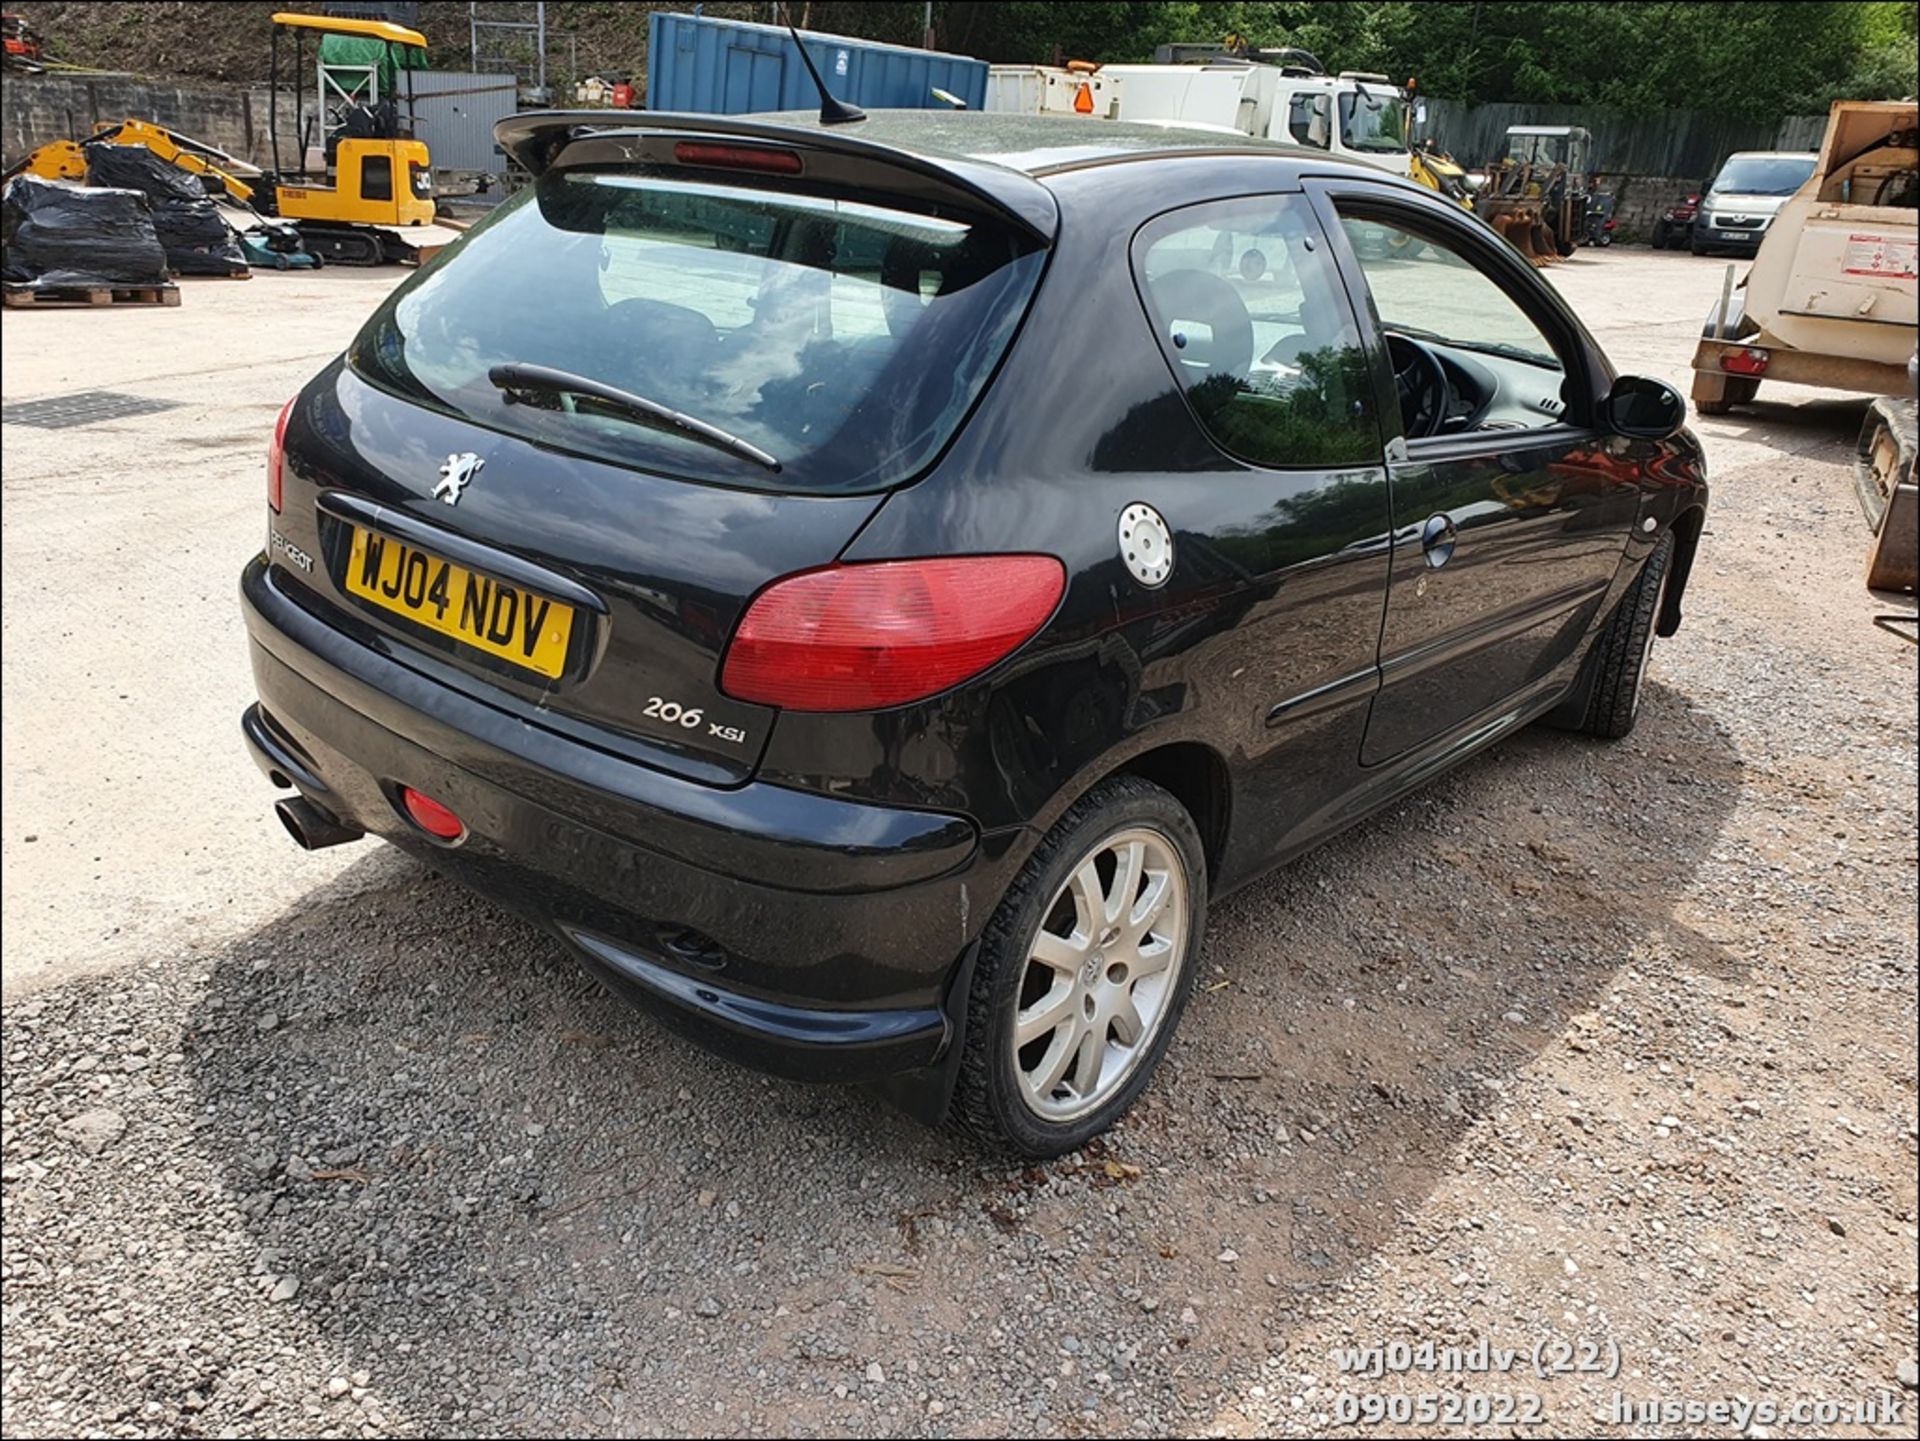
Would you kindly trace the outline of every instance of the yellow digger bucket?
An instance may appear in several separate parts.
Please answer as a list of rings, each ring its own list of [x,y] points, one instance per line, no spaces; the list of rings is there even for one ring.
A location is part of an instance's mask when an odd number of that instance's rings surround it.
[[[1544,267],[1555,263],[1560,257],[1552,230],[1544,223],[1537,205],[1518,204],[1501,207],[1487,218],[1489,225],[1536,267]]]

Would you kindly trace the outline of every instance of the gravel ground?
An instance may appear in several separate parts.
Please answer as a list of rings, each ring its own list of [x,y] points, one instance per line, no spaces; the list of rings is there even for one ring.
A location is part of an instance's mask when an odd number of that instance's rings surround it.
[[[246,681],[227,577],[258,538],[257,435],[189,487],[125,487],[170,575],[220,546],[216,581],[174,617],[204,623],[211,694],[141,711],[137,739],[94,738],[92,692],[44,686],[46,613],[71,553],[61,504],[94,494],[69,438],[7,434],[7,894],[0,1418],[11,1435],[1335,1433],[1338,1396],[1538,1394],[1542,1434],[1607,1432],[1611,1398],[1907,1399],[1907,1420],[1881,1427],[1785,1427],[1774,1434],[1911,1434],[1916,1340],[1915,652],[1867,623],[1881,604],[1859,587],[1865,540],[1844,462],[1861,403],[1786,388],[1757,411],[1704,423],[1715,505],[1681,636],[1659,646],[1641,728],[1617,745],[1530,730],[1215,910],[1200,993],[1148,1097],[1103,1147],[1041,1167],[1011,1167],[922,1129],[861,1094],[770,1081],[705,1057],[603,995],[541,934],[391,852],[364,846],[302,856],[262,824],[269,792],[234,755]],[[1622,366],[1680,378],[1721,267],[1689,257],[1614,251],[1553,273]],[[213,361],[145,382],[123,346],[124,390],[269,405],[353,319],[322,312],[239,341],[253,361],[222,380]],[[1339,1348],[1421,1340],[1517,1348],[1592,1341],[1620,1374],[1340,1376]],[[93,840],[56,778],[84,787],[99,755],[130,771],[165,824]],[[144,696],[153,657],[132,627],[67,625],[91,675]],[[83,437],[132,472],[179,433],[154,416]],[[7,400],[99,383],[29,368],[7,315]],[[169,313],[210,327],[273,295],[212,298]],[[1699,1423],[1642,1434],[1741,1434]]]

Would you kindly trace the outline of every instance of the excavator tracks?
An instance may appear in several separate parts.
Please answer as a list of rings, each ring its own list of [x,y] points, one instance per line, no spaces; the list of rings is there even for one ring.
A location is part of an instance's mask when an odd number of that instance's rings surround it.
[[[390,262],[417,263],[417,252],[407,242],[377,229],[306,222],[298,222],[298,228],[307,249],[321,258],[325,264],[372,267]]]

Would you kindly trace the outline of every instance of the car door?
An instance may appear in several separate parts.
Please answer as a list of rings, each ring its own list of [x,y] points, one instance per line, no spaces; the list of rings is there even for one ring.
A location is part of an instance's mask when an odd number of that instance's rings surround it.
[[[1621,561],[1640,504],[1635,472],[1613,458],[1614,445],[1592,426],[1593,396],[1606,389],[1595,354],[1564,307],[1510,246],[1478,221],[1383,186],[1344,181],[1313,186],[1350,286],[1363,300],[1361,322],[1382,396],[1395,531],[1380,656],[1381,680],[1362,743],[1362,764],[1376,766],[1453,734],[1470,739],[1484,721],[1545,704],[1563,690]]]
[[[1235,827],[1262,862],[1298,849],[1319,832],[1359,778],[1358,751],[1378,677],[1379,630],[1385,608],[1391,525],[1377,389],[1353,311],[1313,205],[1302,195],[1256,195],[1193,205],[1161,215],[1140,229],[1132,245],[1135,280],[1163,356],[1202,431],[1241,469],[1223,469],[1207,485],[1211,522],[1183,519],[1179,543],[1192,583],[1231,590],[1235,622],[1229,641],[1196,668],[1197,684],[1236,720],[1213,739],[1245,764]]]

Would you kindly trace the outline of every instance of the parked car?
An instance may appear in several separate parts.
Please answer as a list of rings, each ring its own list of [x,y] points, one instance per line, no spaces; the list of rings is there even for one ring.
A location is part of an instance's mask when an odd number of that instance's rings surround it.
[[[1748,255],[1757,251],[1764,234],[1783,205],[1812,174],[1819,157],[1813,152],[1755,152],[1734,153],[1706,188],[1689,229],[1689,247],[1696,256],[1724,250]]]
[[[1666,210],[1656,219],[1650,237],[1651,248],[1664,250],[1689,234],[1700,200],[1700,194],[1696,191]]]
[[[268,543],[241,580],[257,695],[243,729],[293,838],[311,848],[374,833],[536,918],[608,985],[716,1049],[787,1076],[874,1083],[909,1109],[1040,1156],[1074,1148],[1118,1119],[1148,1082],[1195,987],[1208,906],[1538,717],[1611,738],[1634,726],[1653,636],[1674,634],[1707,503],[1703,456],[1668,385],[1619,375],[1552,287],[1475,218],[1411,182],[1255,141],[1072,118],[895,111],[829,129],[806,117],[517,115],[496,134],[533,183],[401,286],[281,414],[268,458]],[[1419,238],[1388,258],[1357,253],[1352,233],[1381,226]]]

